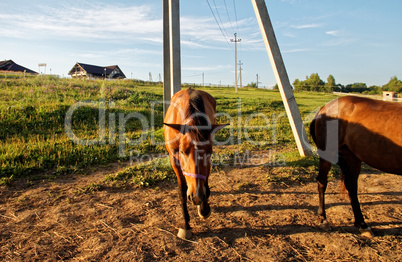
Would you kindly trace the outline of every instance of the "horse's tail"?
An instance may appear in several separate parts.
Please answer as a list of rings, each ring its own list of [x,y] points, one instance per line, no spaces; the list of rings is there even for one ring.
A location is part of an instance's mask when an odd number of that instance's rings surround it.
[[[345,177],[343,173],[344,172],[341,172],[340,181],[340,190],[339,195],[340,193],[340,197],[342,200],[346,200],[349,196],[348,192],[345,185]]]
[[[338,163],[337,163],[341,169],[340,176],[340,195],[341,199],[346,200],[349,196],[348,192],[345,185],[345,173],[341,170],[347,168],[345,160],[342,156],[341,154],[339,155],[338,156]]]
[[[316,119],[314,118],[312,122],[310,124],[310,135],[311,135],[313,140],[315,144],[317,143],[316,140],[316,134],[315,127]]]
[[[348,196],[348,192],[345,185],[345,176],[343,172],[341,172],[340,179],[340,194],[342,199],[346,200],[347,196]],[[316,123],[317,119],[315,117],[310,124],[309,130],[310,128],[310,134],[315,144],[317,144],[316,127]],[[338,156],[338,165],[342,165],[343,163],[341,162],[345,160],[341,159],[341,156]]]

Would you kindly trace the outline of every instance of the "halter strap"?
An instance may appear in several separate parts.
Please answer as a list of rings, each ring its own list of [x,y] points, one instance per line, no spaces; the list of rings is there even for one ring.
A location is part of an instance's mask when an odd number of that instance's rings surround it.
[[[187,172],[186,173],[182,167],[180,155],[179,156],[180,167],[182,172],[185,176],[192,177],[197,179],[197,178],[199,179],[206,180],[206,176],[199,174],[191,173]]]
[[[182,169],[183,174],[190,177],[201,179],[206,180],[206,176],[199,174],[190,173],[186,172],[183,170]]]

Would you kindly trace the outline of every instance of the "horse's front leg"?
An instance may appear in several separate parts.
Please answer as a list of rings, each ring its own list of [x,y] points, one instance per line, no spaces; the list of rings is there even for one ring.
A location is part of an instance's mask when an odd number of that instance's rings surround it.
[[[187,186],[185,182],[186,181],[180,181],[180,178],[179,180],[178,179],[179,183],[178,189],[179,197],[181,202],[181,206],[184,223],[179,225],[178,237],[184,239],[190,239],[192,236],[191,228],[189,222],[190,222],[190,218],[187,207]]]
[[[331,163],[321,158],[320,157],[319,168],[319,173],[316,179],[317,180],[319,196],[319,206],[318,213],[320,225],[321,228],[325,230],[330,230],[330,227],[328,222],[326,218],[325,205],[325,192],[327,187],[328,177],[328,173],[331,167]]]
[[[189,239],[192,237],[191,228],[189,222],[190,222],[190,218],[187,207],[187,185],[183,174],[182,173],[179,160],[171,154],[169,155],[170,157],[171,165],[173,169],[176,174],[178,183],[178,192],[181,204],[182,213],[184,224],[182,221],[179,225],[179,228],[177,236],[180,238],[185,239]]]
[[[199,217],[203,219],[207,219],[211,214],[211,209],[209,204],[208,201],[210,194],[210,190],[207,181],[206,182],[206,186],[205,184],[206,190],[206,198],[198,207],[198,211]]]

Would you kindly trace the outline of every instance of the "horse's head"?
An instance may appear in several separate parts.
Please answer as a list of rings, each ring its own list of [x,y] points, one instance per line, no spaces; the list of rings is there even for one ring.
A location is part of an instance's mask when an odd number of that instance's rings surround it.
[[[164,124],[180,132],[181,134],[179,141],[179,151],[176,155],[178,158],[182,173],[185,178],[187,186],[187,198],[196,205],[200,205],[209,196],[208,179],[211,165],[212,143],[212,137],[216,132],[227,125],[217,125],[217,124],[205,126],[192,125],[192,122],[188,122],[184,125],[178,124]]]

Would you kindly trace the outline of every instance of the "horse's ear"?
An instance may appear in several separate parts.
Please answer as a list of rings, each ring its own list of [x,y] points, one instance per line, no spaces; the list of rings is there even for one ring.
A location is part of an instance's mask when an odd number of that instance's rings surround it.
[[[176,124],[172,124],[164,123],[164,125],[168,126],[178,131],[183,134],[186,133],[187,130],[186,125]]]
[[[225,124],[219,125],[221,124],[213,124],[212,126],[211,133],[214,134],[220,130],[221,129],[231,124]]]

